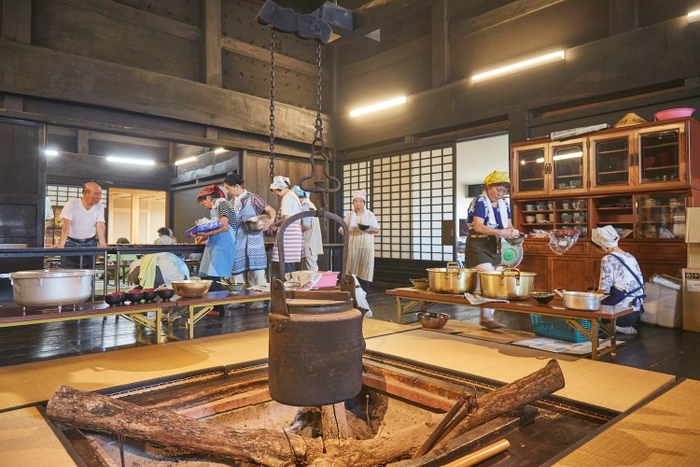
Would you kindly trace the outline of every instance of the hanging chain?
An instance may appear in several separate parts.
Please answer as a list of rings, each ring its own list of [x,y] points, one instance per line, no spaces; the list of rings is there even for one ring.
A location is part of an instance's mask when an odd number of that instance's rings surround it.
[[[275,147],[275,117],[274,113],[275,109],[275,56],[276,38],[275,29],[271,28],[271,36],[270,53],[271,57],[270,76],[270,123],[269,127],[270,135],[270,184],[272,184],[274,179]]]
[[[312,151],[315,152],[319,144],[320,144],[321,151],[325,151],[325,143],[323,139],[323,123],[321,114],[322,112],[322,63],[321,65],[322,57],[322,46],[319,41],[317,44],[317,112],[315,124],[315,128],[314,141],[312,145]]]

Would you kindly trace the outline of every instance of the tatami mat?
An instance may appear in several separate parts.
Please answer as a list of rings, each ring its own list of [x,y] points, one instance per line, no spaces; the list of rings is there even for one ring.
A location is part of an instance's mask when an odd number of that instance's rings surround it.
[[[685,380],[667,392],[631,413],[555,464],[562,467],[594,467],[608,465],[670,467],[695,466],[700,465],[700,407],[698,401],[700,394],[700,382],[693,380]]]
[[[76,463],[71,458],[37,409],[32,407],[8,412],[0,414],[0,465],[16,467],[36,467],[40,466],[63,467],[75,467]]]
[[[367,341],[367,349],[507,383],[532,373],[542,368],[549,359],[556,358],[564,372],[566,387],[556,393],[556,395],[616,411],[623,412],[655,392],[676,380],[674,376],[624,366],[561,355],[540,351],[416,329],[408,332],[377,337]]]

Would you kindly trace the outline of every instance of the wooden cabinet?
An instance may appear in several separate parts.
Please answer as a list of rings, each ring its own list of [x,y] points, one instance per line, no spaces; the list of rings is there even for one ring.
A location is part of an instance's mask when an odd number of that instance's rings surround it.
[[[700,137],[700,123],[690,118],[665,122],[654,122],[600,131],[584,137],[562,141],[545,140],[511,145],[511,174],[513,178],[512,197],[516,199],[541,195],[558,196],[569,196],[583,194],[646,189],[653,190],[664,190],[689,187],[700,190],[700,177],[693,177],[690,169],[693,164],[700,165],[700,148],[691,147],[691,143]]]
[[[550,251],[547,239],[529,238],[523,243],[524,257],[519,269],[538,273],[534,286],[539,290],[552,290],[559,287],[581,291],[598,285],[602,253],[591,244],[589,237],[592,229],[611,224],[621,235],[620,247],[636,256],[646,280],[653,274],[675,275],[686,265],[685,222],[685,207],[700,205],[700,123],[689,118],[665,122],[657,122],[606,130],[563,142],[546,140],[511,145],[511,175],[513,182],[511,199],[514,227],[528,234],[556,229],[576,230],[580,233],[577,243],[561,256]]]

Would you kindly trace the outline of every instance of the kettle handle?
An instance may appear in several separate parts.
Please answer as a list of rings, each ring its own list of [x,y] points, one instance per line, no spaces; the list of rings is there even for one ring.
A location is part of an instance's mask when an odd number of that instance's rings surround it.
[[[307,211],[298,213],[291,216],[281,225],[277,233],[275,241],[278,247],[279,266],[280,272],[279,278],[271,280],[270,289],[272,301],[269,313],[289,317],[289,312],[287,308],[284,284],[285,255],[284,254],[284,233],[289,225],[296,221],[310,217],[327,218],[335,221],[343,227],[344,237],[341,261],[341,284],[353,289],[350,292],[355,304],[355,287],[350,287],[355,283],[349,284],[346,276],[346,269],[349,233],[347,225],[341,217],[320,207],[318,210]]]

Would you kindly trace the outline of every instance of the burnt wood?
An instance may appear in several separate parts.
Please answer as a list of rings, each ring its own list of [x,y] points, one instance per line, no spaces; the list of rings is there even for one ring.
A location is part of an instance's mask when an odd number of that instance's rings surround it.
[[[0,44],[0,91],[101,106],[170,118],[264,135],[268,133],[269,115],[269,100],[231,91],[223,90],[177,78],[93,59],[5,41]],[[276,133],[278,137],[295,141],[308,142],[313,140],[315,112],[277,102]],[[327,140],[332,140],[334,131],[328,117],[324,117]]]
[[[117,3],[131,7],[155,15],[160,18],[165,18],[180,23],[186,24],[197,27],[201,26],[202,20],[201,2],[194,2],[190,0],[111,0]]]
[[[510,143],[525,141],[529,138],[529,129],[528,125],[529,115],[529,111],[525,110],[521,110],[510,114],[509,113],[508,120],[509,126],[508,130]]]

